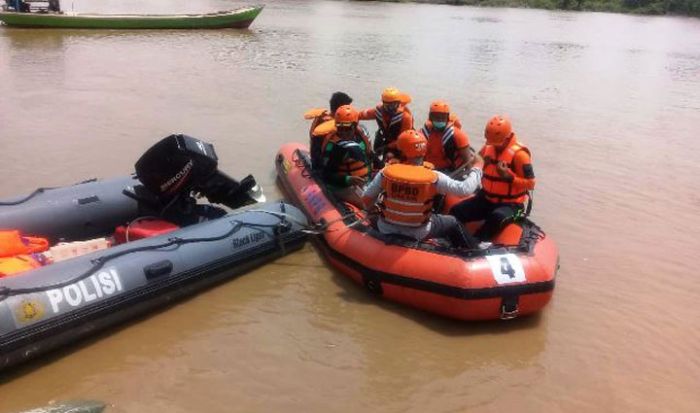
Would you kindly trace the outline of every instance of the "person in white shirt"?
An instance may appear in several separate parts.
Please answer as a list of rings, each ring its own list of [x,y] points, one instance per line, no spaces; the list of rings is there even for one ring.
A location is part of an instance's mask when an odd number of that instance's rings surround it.
[[[431,165],[422,161],[428,149],[426,138],[414,130],[408,130],[401,133],[397,140],[397,146],[403,157],[403,162],[390,164],[377,174],[363,192],[362,197],[365,206],[370,207],[375,203],[380,194],[384,193],[383,206],[377,225],[380,232],[384,234],[397,234],[413,238],[419,241],[434,238],[448,238],[454,247],[472,249],[488,247],[467,232],[460,222],[453,216],[432,213],[433,198],[437,194],[461,196],[470,195],[479,189],[482,176],[481,169],[472,166],[463,182],[457,181],[440,172],[433,170]]]

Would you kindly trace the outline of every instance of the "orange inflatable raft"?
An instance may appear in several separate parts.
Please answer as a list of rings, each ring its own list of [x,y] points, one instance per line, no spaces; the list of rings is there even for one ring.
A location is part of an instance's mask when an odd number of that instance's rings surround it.
[[[517,224],[509,224],[494,241],[494,245],[486,250],[457,250],[438,241],[423,242],[381,234],[371,225],[364,212],[336,200],[311,170],[307,147],[298,143],[289,143],[279,150],[276,160],[279,183],[293,202],[302,209],[311,221],[327,228],[317,239],[320,249],[330,263],[344,274],[373,293],[391,300],[444,316],[464,320],[510,319],[540,311],[550,300],[553,292],[558,264],[558,251],[553,241],[535,224],[526,219]]]

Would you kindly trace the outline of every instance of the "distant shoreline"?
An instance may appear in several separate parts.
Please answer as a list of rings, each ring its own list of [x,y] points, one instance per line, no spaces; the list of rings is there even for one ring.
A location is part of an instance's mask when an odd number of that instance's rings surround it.
[[[591,11],[649,15],[678,15],[694,17],[700,17],[700,0],[580,0],[460,0],[379,0],[377,1],[400,3],[421,3],[478,6],[491,7],[503,7],[528,8],[554,10]]]

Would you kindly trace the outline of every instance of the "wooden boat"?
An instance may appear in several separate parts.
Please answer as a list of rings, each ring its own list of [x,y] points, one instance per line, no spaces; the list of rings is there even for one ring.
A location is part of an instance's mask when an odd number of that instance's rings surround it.
[[[16,27],[45,28],[96,29],[210,29],[233,28],[248,28],[265,6],[252,6],[230,11],[202,14],[150,15],[123,14],[119,15],[85,14],[55,13],[20,13],[12,11],[0,11],[0,21],[6,25]]]

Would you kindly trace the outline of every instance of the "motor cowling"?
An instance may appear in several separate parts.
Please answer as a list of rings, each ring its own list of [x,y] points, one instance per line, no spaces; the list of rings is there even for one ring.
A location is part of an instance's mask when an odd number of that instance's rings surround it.
[[[173,134],[163,139],[154,145],[143,154],[135,164],[136,175],[143,185],[165,203],[180,195],[188,195],[195,193],[205,196],[210,202],[223,204],[231,208],[236,208],[256,202],[248,193],[257,185],[253,175],[249,175],[239,182],[218,170],[218,158],[212,144],[203,141],[184,134]]]

